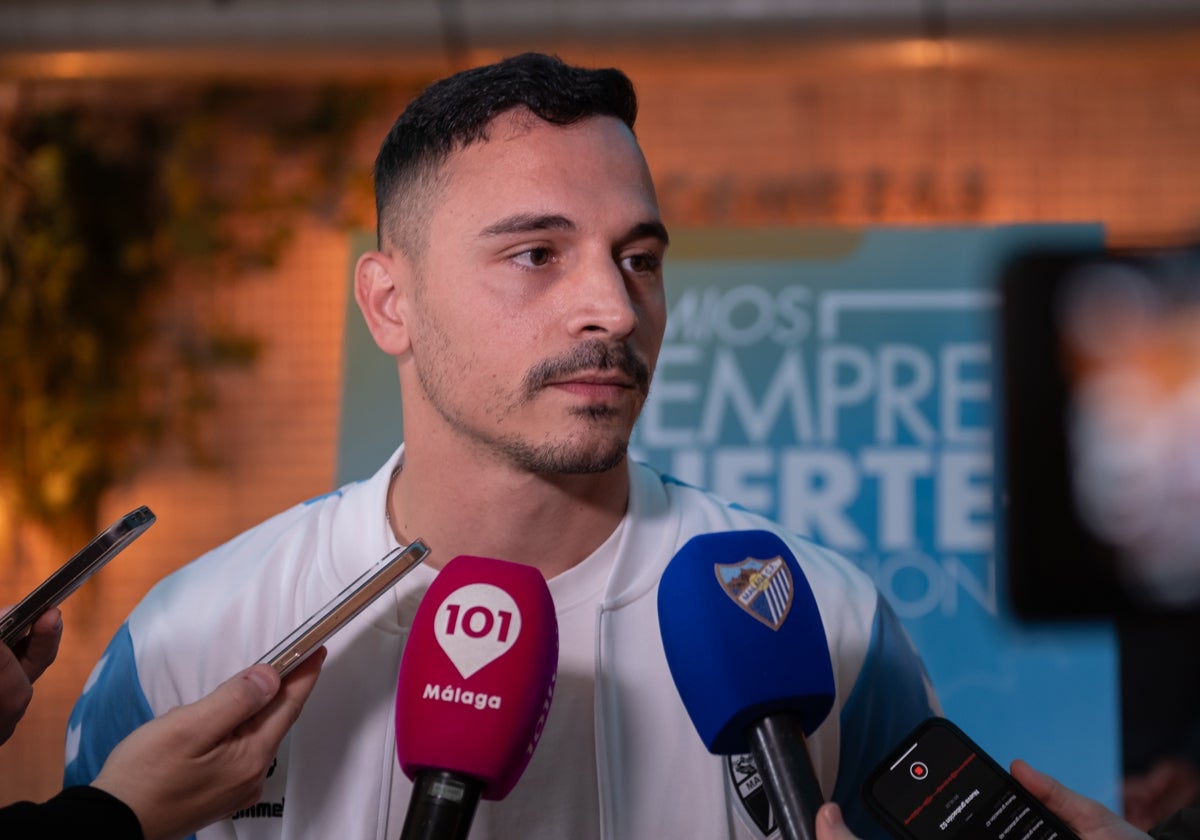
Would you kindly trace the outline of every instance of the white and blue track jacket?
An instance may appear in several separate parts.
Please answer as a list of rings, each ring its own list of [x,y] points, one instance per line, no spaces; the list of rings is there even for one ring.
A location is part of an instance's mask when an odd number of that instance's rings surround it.
[[[841,803],[849,824],[864,838],[887,837],[861,808],[860,784],[876,762],[918,722],[938,711],[936,698],[909,638],[868,577],[848,561],[738,507],[637,464],[631,466],[630,504],[605,594],[596,607],[594,720],[580,721],[576,733],[594,730],[601,836],[613,840],[658,840],[662,838],[762,838],[778,834],[749,765],[743,760],[708,754],[695,731],[671,679],[659,632],[656,589],[667,562],[694,535],[724,530],[765,529],[779,533],[795,554],[815,595],[828,640],[836,687],[835,707],[807,742],[824,794]],[[160,581],[133,611],[97,663],[71,716],[67,733],[66,784],[92,781],[115,744],[139,725],[181,703],[194,701],[261,656],[397,544],[383,516],[389,476],[404,455],[402,446],[373,477],[289,509],[238,536]],[[422,566],[331,638],[317,688],[282,746],[258,804],[199,832],[198,838],[337,838],[341,840],[396,840],[412,788],[395,759],[394,725],[396,676],[411,617],[434,572]],[[539,827],[536,813],[523,822],[523,838],[558,840],[553,826]],[[480,803],[480,811],[508,806],[507,800]],[[555,748],[543,738],[537,752]]]

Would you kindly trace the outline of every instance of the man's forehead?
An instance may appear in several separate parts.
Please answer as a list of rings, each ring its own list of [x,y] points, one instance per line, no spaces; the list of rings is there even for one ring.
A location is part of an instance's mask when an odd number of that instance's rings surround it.
[[[560,191],[564,194],[577,194],[581,190],[625,193],[623,200],[656,204],[654,186],[644,157],[634,138],[621,121],[611,117],[591,117],[563,127],[529,116],[522,122],[496,125],[487,138],[458,149],[445,159],[437,178],[454,192],[466,191],[477,200],[502,190],[508,192],[496,197],[515,201],[521,198],[520,190],[543,194]]]
[[[523,109],[502,114],[490,124],[487,138],[460,148],[447,157],[437,172],[438,190],[428,198],[425,222],[431,231],[468,237],[480,242],[497,241],[501,236],[535,232],[574,234],[602,232],[606,236],[624,239],[638,238],[629,233],[638,225],[662,227],[654,186],[644,159],[629,128],[617,117],[595,116],[564,126],[549,123]]]

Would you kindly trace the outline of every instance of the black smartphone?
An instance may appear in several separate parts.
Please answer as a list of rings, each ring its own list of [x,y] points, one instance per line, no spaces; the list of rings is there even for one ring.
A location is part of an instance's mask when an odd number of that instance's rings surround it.
[[[1080,840],[1071,830],[955,725],[944,718],[933,717],[918,725],[869,776],[862,790],[865,803],[897,840],[951,840],[955,838],[989,840],[1020,838],[1027,840]]]
[[[57,606],[97,571],[156,521],[156,515],[146,506],[140,506],[119,519],[98,534],[69,560],[48,577],[0,619],[0,640],[11,647],[22,640],[35,620],[48,609]]]
[[[417,538],[407,545],[396,548],[377,562],[258,660],[257,664],[269,664],[283,677],[296,668],[335,632],[388,590],[429,555],[430,548]]]

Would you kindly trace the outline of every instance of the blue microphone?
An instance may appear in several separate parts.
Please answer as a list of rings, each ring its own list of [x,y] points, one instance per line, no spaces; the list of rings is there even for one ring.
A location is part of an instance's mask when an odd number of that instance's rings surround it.
[[[658,595],[660,629],[671,674],[691,720],[708,751],[719,755],[752,754],[785,839],[814,840],[816,812],[824,800],[804,739],[829,715],[835,696],[833,672],[824,629],[814,595],[793,553],[777,535],[761,529],[697,535],[687,542],[670,561],[661,578]]]

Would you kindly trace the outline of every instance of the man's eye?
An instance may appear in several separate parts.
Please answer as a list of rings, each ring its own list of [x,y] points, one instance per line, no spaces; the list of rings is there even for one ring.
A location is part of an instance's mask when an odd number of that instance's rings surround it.
[[[661,265],[661,261],[656,255],[649,253],[639,253],[626,257],[624,261],[629,270],[639,274],[657,272]]]
[[[549,248],[533,248],[515,255],[514,259],[520,263],[529,267],[542,267],[550,263],[552,259],[552,254]]]

